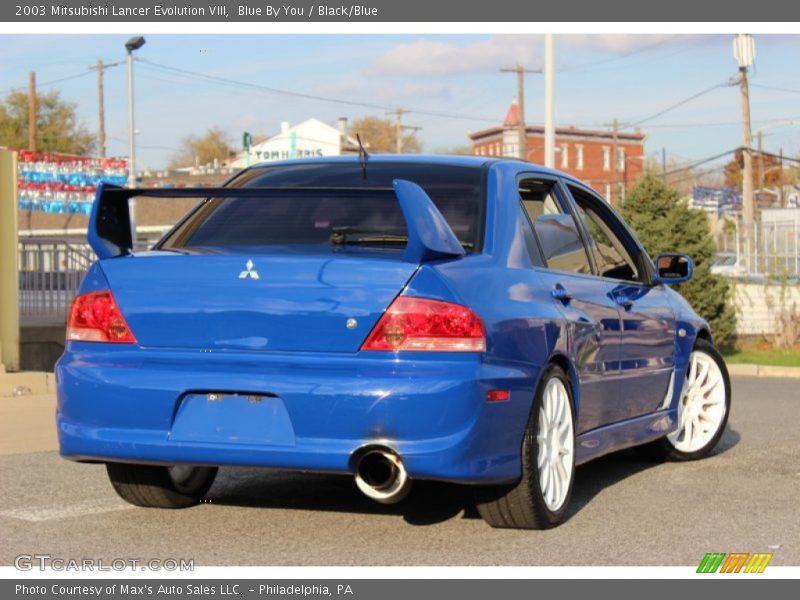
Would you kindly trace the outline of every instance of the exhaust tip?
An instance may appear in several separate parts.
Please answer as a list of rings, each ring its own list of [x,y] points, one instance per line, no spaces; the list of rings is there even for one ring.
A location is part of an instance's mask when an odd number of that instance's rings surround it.
[[[399,456],[391,450],[377,448],[365,452],[360,457],[356,465],[355,482],[360,491],[368,497],[378,502],[386,504],[394,504],[404,499],[410,491],[411,481]]]

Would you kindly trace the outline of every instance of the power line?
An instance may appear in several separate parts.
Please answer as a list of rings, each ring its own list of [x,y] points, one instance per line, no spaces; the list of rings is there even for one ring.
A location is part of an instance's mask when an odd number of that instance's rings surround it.
[[[231,86],[250,89],[256,91],[301,98],[312,100],[373,109],[385,112],[394,110],[391,106],[306,93],[282,89],[208,74],[154,62],[143,58],[135,59],[147,66],[156,68],[160,70],[177,74],[194,79],[211,81]],[[497,123],[498,118],[431,111],[420,109],[406,109],[409,113],[440,118]]]
[[[741,121],[729,121],[725,122],[693,123],[686,123],[678,124],[679,123],[649,125],[648,129],[661,128],[687,128],[706,127],[729,126],[737,125],[741,127]],[[799,120],[800,116],[796,116],[794,117],[784,117],[767,119],[753,120],[752,124],[761,124],[780,123],[784,122],[788,125],[791,125],[793,121]]]
[[[741,146],[736,148],[732,149],[710,157],[702,159],[686,165],[666,171],[663,175],[667,176],[676,173],[692,169],[702,165],[735,153],[743,148]]]
[[[779,91],[790,93],[796,93],[800,94],[800,89],[784,88],[784,87],[765,85],[764,84],[750,83],[751,87],[756,87],[764,89]]]
[[[657,118],[698,98],[707,94],[719,88],[730,87],[739,83],[732,80],[726,80],[726,81],[712,86],[703,90],[668,107],[652,115],[632,123],[627,123],[623,126],[626,128],[633,128],[646,122]]]
[[[380,110],[389,110],[390,107],[373,103],[362,102],[292,91],[227,78],[170,66],[137,57],[136,61],[165,71],[177,73],[193,77],[235,86],[252,89],[264,92],[319,101],[369,108]]]
[[[39,83],[37,83],[37,87],[43,87],[52,85],[66,81],[72,80],[89,75],[92,72],[87,70],[82,72],[67,76],[57,79]],[[28,86],[22,85],[23,86],[12,87],[2,91],[0,94],[6,94],[26,87]]]
[[[603,59],[570,65],[563,66],[558,70],[563,71],[569,71],[582,70],[586,67],[590,67],[620,60],[623,60],[662,46],[672,41],[679,36],[673,35],[665,39],[659,41],[653,44],[648,45],[623,54],[610,57]]]

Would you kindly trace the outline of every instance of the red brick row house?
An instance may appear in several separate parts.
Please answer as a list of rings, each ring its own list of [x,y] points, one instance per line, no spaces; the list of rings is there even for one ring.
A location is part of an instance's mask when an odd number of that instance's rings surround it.
[[[642,132],[617,132],[616,142],[612,131],[583,129],[571,127],[557,127],[555,141],[555,167],[573,175],[591,185],[595,190],[613,203],[624,197],[626,189],[641,176],[645,166],[644,142],[646,137]],[[503,124],[469,134],[474,155],[518,157],[520,113],[515,99],[511,104]],[[529,162],[544,164],[544,126],[527,125],[526,157]],[[612,157],[616,146],[616,160]]]

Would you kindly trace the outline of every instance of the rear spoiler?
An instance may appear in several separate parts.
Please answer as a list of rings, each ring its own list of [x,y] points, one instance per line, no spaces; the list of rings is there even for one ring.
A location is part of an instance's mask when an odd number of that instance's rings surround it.
[[[399,203],[407,225],[408,240],[403,257],[405,262],[420,263],[438,259],[464,256],[465,252],[449,225],[424,190],[413,182],[398,179],[393,181],[392,188],[374,187],[368,188],[288,187],[234,188],[230,187],[200,188],[125,188],[109,183],[99,183],[89,220],[87,236],[88,242],[99,258],[104,259],[132,254],[133,246],[129,200],[135,197],[168,198],[207,198],[254,197],[267,199],[271,197],[285,197],[292,194],[300,195],[341,193],[371,195],[378,193],[394,193]]]

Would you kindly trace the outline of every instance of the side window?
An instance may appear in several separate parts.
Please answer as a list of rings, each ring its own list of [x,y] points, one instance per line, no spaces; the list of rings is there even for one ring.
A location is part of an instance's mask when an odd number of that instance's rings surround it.
[[[579,215],[590,235],[590,249],[594,256],[600,276],[629,281],[639,281],[639,273],[635,261],[623,243],[614,232],[608,221],[612,216],[607,214],[602,208],[602,203],[590,194],[576,187],[568,186],[578,208]]]
[[[521,180],[519,187],[520,200],[538,241],[542,256],[548,268],[562,271],[585,274],[591,274],[592,270],[586,250],[574,220],[571,215],[563,211],[556,196],[553,182],[533,179]]]

